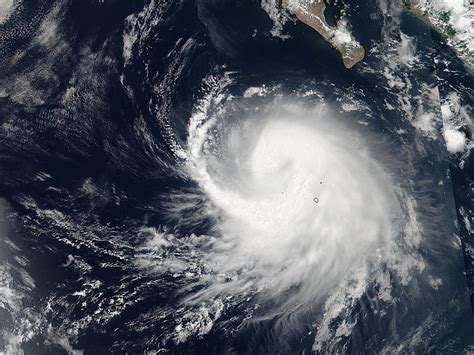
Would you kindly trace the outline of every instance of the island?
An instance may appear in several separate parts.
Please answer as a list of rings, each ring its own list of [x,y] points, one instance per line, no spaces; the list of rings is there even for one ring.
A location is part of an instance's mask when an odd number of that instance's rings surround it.
[[[365,52],[363,47],[354,37],[348,28],[348,23],[344,20],[339,20],[336,27],[329,26],[326,21],[324,13],[326,6],[324,0],[281,0],[280,5],[294,15],[301,21],[315,30],[329,43],[340,52],[344,66],[350,69],[364,58]]]

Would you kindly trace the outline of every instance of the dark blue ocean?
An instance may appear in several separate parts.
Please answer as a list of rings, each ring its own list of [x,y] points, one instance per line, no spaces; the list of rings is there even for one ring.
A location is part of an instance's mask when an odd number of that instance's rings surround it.
[[[339,53],[311,28],[295,20],[284,24],[284,39],[270,35],[274,23],[257,0],[54,1],[20,2],[10,19],[0,25],[0,231],[0,305],[0,350],[9,353],[43,354],[168,353],[348,353],[361,354],[387,352],[466,353],[474,349],[473,291],[472,236],[461,211],[472,211],[472,158],[448,154],[441,132],[441,105],[422,95],[434,88],[443,96],[456,90],[464,105],[472,105],[473,76],[442,38],[400,4],[396,15],[382,14],[378,1],[351,2],[346,11],[355,37],[367,50],[363,61],[351,69],[344,68]],[[178,168],[184,163],[178,152],[188,144],[188,126],[199,102],[205,98],[224,97],[219,103],[211,102],[209,112],[233,122],[287,96],[309,108],[324,102],[336,108],[343,120],[354,123],[354,132],[370,132],[385,149],[378,157],[389,167],[401,190],[412,195],[422,236],[421,244],[407,252],[413,262],[406,269],[410,279],[404,280],[387,262],[382,271],[390,277],[391,301],[380,300],[381,286],[375,282],[327,324],[333,335],[315,347],[315,337],[324,316],[324,303],[315,303],[286,324],[272,309],[284,303],[281,299],[261,299],[257,291],[248,296],[238,295],[212,299],[223,307],[187,306],[183,299],[207,287],[197,279],[212,276],[199,262],[206,249],[189,241],[190,236],[210,235],[219,238],[216,220],[201,212],[209,201],[197,182]],[[437,118],[432,138],[422,135],[414,128],[400,103],[403,98],[414,107],[420,103]],[[416,41],[416,66],[390,66],[393,43],[399,43],[399,31]],[[150,250],[147,244],[156,231],[168,235],[165,248]],[[386,69],[406,83],[403,89],[387,85]],[[269,88],[267,93],[247,99],[244,94],[249,87]],[[341,3],[327,7],[328,22],[341,11]],[[336,336],[336,330],[343,324],[353,324],[350,332]],[[347,96],[360,105],[355,110],[346,110]],[[289,297],[297,286],[282,297]]]

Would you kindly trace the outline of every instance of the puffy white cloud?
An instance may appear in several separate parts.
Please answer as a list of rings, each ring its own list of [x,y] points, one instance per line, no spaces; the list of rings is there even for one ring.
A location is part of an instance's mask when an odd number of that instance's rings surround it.
[[[467,145],[467,139],[466,135],[462,132],[452,128],[448,126],[444,130],[444,136],[446,143],[447,150],[451,153],[457,153],[461,152],[465,150]]]

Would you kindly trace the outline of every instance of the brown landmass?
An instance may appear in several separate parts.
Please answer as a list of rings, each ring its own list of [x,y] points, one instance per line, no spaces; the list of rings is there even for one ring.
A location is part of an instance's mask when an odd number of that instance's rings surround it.
[[[282,0],[280,5],[296,16],[301,21],[314,29],[327,41],[340,52],[345,67],[350,68],[363,59],[365,54],[364,49],[351,34],[340,24],[336,27],[329,26],[325,19],[324,13],[326,6],[324,0]]]

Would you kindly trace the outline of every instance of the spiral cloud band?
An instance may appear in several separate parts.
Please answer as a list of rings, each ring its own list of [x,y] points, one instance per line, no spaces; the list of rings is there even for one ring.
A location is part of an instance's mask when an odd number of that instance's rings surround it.
[[[395,220],[400,218],[400,209],[390,176],[370,154],[362,136],[357,134],[346,134],[349,130],[330,109],[321,106],[308,112],[296,112],[290,104],[288,109],[281,109],[266,117],[244,118],[236,124],[222,124],[230,129],[220,131],[218,118],[207,120],[198,115],[190,126],[188,167],[191,175],[199,184],[213,206],[210,212],[216,216],[219,237],[215,239],[208,257],[209,264],[222,275],[207,291],[227,289],[233,293],[254,288],[275,297],[291,289],[297,290],[289,301],[299,305],[321,299],[349,273],[364,264],[376,262],[382,250],[389,248],[397,234]]]

